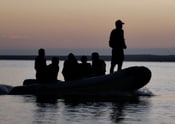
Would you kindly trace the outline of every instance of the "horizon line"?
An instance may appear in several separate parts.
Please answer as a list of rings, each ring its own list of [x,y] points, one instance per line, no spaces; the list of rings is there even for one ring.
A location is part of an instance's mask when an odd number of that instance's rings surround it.
[[[125,60],[123,61],[144,61],[159,62],[175,62],[175,55],[160,55],[142,54],[139,54],[135,55],[125,55]],[[33,60],[35,59],[37,55],[0,55],[0,60]],[[51,60],[53,56],[54,57],[59,57],[60,60],[65,60],[67,59],[67,55],[63,55],[57,56],[53,55],[50,55],[46,56],[47,61],[48,60]],[[100,58],[106,61],[111,61],[111,55],[100,55]],[[82,55],[75,55],[78,61],[79,59],[80,61],[80,59]],[[91,61],[91,55],[86,55],[89,61],[90,59]]]

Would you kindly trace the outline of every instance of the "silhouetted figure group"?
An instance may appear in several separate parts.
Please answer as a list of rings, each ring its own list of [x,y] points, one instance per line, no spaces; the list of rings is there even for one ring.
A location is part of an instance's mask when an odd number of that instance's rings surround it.
[[[65,81],[70,81],[85,78],[94,76],[105,75],[106,69],[106,65],[104,61],[105,60],[101,60],[98,53],[97,52],[93,52],[91,58],[92,56],[92,64],[88,63],[87,62],[87,58],[86,56],[82,56],[81,59],[81,63],[78,62],[74,54],[72,53],[69,54],[67,60],[65,60],[63,68],[62,73],[64,77]],[[123,25],[124,24],[121,20],[117,20],[115,23],[116,28],[112,30],[111,35],[110,33],[109,45],[112,49],[112,55],[111,62],[110,73],[113,73],[115,65],[118,64],[118,71],[122,69],[122,66],[124,58],[124,49],[126,49],[127,48],[125,42],[124,36]],[[59,68],[58,63],[59,65],[59,58],[55,57],[52,58],[52,62],[50,65],[46,65],[45,50],[41,48],[38,52],[38,55],[35,60],[36,79],[43,81],[53,81],[57,80],[57,79]]]
[[[35,64],[34,67],[35,65],[36,75],[36,79],[41,81],[43,82],[52,81],[56,81],[57,79],[58,74],[59,70],[59,65],[58,67],[59,62],[59,58],[57,57],[53,57],[52,59],[52,63],[48,65],[46,64],[45,51],[45,50],[41,48],[40,50],[39,48],[38,55],[35,60]]]
[[[99,59],[99,54],[97,53],[92,53],[92,65],[89,63],[87,63],[87,58],[86,56],[82,56],[81,59],[81,63],[78,63],[77,59],[76,58],[73,53],[70,53],[67,60],[65,60],[62,73],[64,77],[65,81],[69,81],[74,80],[81,79],[94,76],[105,75],[106,69],[106,65],[104,61],[104,60]]]
[[[105,75],[106,69],[106,65],[104,61],[99,58],[99,54],[97,52],[93,52],[95,53],[92,53],[92,66],[91,64],[87,62],[87,58],[86,56],[82,56],[81,59],[81,63],[78,62],[74,54],[72,53],[69,54],[67,60],[65,60],[63,67],[62,73],[65,81],[69,81],[81,79],[94,76]],[[45,51],[45,50],[41,48],[38,52],[38,55],[35,60],[36,79],[42,81],[40,82],[56,81],[57,79],[58,74],[59,70],[59,58],[57,57],[53,57],[52,59],[52,63],[48,65],[46,64]]]

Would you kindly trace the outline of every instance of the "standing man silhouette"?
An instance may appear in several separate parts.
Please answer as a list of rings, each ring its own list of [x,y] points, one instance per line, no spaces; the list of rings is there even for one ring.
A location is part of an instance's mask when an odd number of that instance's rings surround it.
[[[122,66],[124,58],[124,49],[126,49],[127,48],[125,42],[124,36],[124,32],[122,28],[123,28],[123,24],[124,24],[121,20],[117,20],[115,23],[116,28],[112,30],[111,35],[110,33],[109,45],[112,49],[112,55],[111,62],[110,73],[113,73],[114,72],[114,68],[117,63],[118,65],[118,71],[122,69]]]

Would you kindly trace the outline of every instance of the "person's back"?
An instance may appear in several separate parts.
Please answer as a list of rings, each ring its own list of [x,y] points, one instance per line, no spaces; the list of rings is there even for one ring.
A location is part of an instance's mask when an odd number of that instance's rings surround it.
[[[41,80],[45,80],[46,68],[46,63],[45,54],[45,50],[41,48],[42,49],[39,49],[38,53],[39,51],[38,55],[39,54],[35,59],[35,63],[34,67],[36,71],[36,79]]]
[[[79,65],[74,55],[75,54],[70,53],[68,56],[68,60],[65,60],[63,67],[62,73],[64,77],[65,81],[69,81],[78,79],[79,77]]]
[[[87,57],[86,56],[82,56],[81,58],[81,62],[82,62],[80,65],[80,74],[81,78],[84,78],[92,76],[91,75],[91,64],[89,63],[87,63]]]
[[[123,30],[118,28],[114,29],[113,29],[111,33],[110,40],[111,44],[110,42],[111,47],[116,49],[120,49],[120,50],[126,47],[124,40],[124,35],[123,37],[124,33]]]
[[[57,79],[58,74],[59,70],[59,65],[58,67],[59,62],[59,58],[55,57],[52,58],[52,62],[49,66],[48,64],[47,71],[47,80],[50,81],[56,81]]]
[[[92,53],[92,76],[105,75],[106,69],[106,65],[104,61],[104,60],[99,59],[99,54],[95,52],[96,53]]]

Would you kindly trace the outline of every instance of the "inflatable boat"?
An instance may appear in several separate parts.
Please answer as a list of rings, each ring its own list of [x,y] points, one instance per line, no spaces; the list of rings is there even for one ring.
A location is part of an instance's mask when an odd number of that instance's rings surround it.
[[[116,72],[115,73],[106,75],[77,80],[65,82],[63,81],[52,81],[45,83],[42,82],[34,79],[28,79],[23,82],[23,86],[17,86],[12,88],[9,94],[16,95],[24,95],[28,94],[35,95],[45,95],[54,96],[58,98],[62,98],[81,97],[107,97],[114,96],[119,92],[133,92],[143,87],[150,81],[151,77],[151,72],[148,68],[141,66],[142,67],[135,66],[134,67],[130,67]]]

